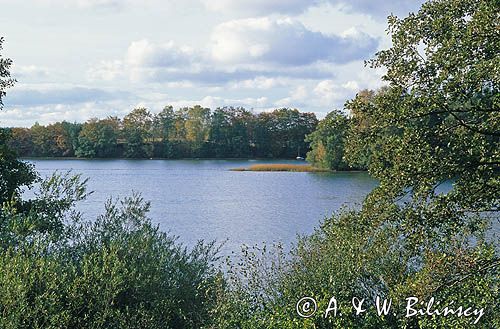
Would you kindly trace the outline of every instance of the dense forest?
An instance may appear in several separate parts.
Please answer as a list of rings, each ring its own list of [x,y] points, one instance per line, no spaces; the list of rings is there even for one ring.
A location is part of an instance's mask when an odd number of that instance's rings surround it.
[[[281,108],[273,111],[256,114],[242,108],[225,107],[212,110],[198,106],[182,108],[175,110],[170,106],[166,106],[161,112],[154,114],[144,108],[137,108],[133,110],[122,119],[115,117],[109,117],[105,119],[91,119],[84,123],[59,122],[45,126],[36,124],[29,128],[11,128],[12,138],[8,144],[22,157],[62,157],[107,158],[118,157],[135,158],[292,158],[305,155],[309,148],[309,143],[305,141],[305,136],[315,130],[318,121],[314,113],[302,113],[295,109]]]
[[[367,148],[360,152],[353,152],[351,143],[367,126],[366,119],[353,102],[347,102],[344,111],[334,110],[319,122],[314,113],[304,113],[295,109],[283,108],[256,114],[242,108],[226,107],[218,108],[214,111],[200,106],[188,107],[175,110],[170,106],[166,106],[160,113],[153,114],[145,108],[136,108],[123,118],[111,117],[104,119],[91,119],[84,123],[58,122],[44,126],[36,124],[29,128],[10,128],[9,146],[21,157],[144,158],[293,158],[307,155],[307,160],[317,168],[337,170],[367,169],[372,152]],[[367,104],[373,100],[376,94],[383,93],[384,89],[377,91],[364,90],[358,93],[357,100]]]
[[[378,52],[367,64],[375,68],[385,68],[386,87],[376,92],[364,91],[345,104],[351,118],[333,111],[308,138],[313,148],[308,157],[322,166],[366,165],[369,171],[380,183],[358,209],[345,209],[324,220],[311,235],[301,237],[289,254],[281,246],[245,247],[240,258],[230,258],[221,270],[217,245],[200,243],[190,251],[153,225],[147,215],[150,204],[137,195],[108,202],[102,215],[85,221],[74,206],[88,195],[81,177],[58,173],[42,180],[27,162],[20,161],[9,143],[10,131],[0,130],[0,328],[182,328],[260,329],[393,328],[500,328],[499,244],[490,227],[500,221],[500,38],[498,0],[432,0],[424,3],[419,11],[404,18],[389,17],[390,48]],[[9,76],[10,60],[0,57],[0,110],[7,88],[15,83]],[[134,124],[129,126],[141,150],[155,137],[142,135],[145,130]],[[374,306],[377,297],[389,300],[391,311],[380,315]],[[30,199],[23,197],[22,191],[36,183],[40,186]],[[353,311],[351,300],[363,301],[361,313]],[[201,145],[209,132],[192,139]],[[304,305],[297,303],[307,296],[314,302]],[[333,296],[340,303],[328,312]],[[418,298],[418,303],[412,304],[408,311],[408,298]],[[456,311],[444,315],[445,305]],[[445,182],[450,185],[448,191],[439,190]]]

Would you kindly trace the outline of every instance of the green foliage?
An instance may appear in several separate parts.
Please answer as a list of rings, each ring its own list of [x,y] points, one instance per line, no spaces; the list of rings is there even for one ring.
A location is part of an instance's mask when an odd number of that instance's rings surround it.
[[[209,132],[210,122],[211,118],[210,109],[206,108],[197,105],[190,108],[183,108],[179,111],[184,112],[185,122],[184,126],[185,128],[185,132],[186,142],[190,143],[190,148],[193,156],[197,157],[203,155],[203,151],[204,145],[207,140]]]
[[[382,88],[376,92],[369,90],[364,90],[359,92],[354,99],[346,102],[345,108],[350,114],[350,121],[347,133],[344,153],[345,161],[351,166],[365,169],[369,168],[372,159],[379,150],[376,143],[370,143],[371,137],[371,128],[373,124],[370,116],[372,107],[374,106],[374,99],[376,94],[382,94],[386,88]],[[380,131],[379,134],[383,135],[387,133],[386,131]]]
[[[253,129],[255,125],[255,118],[252,113],[242,108],[222,107],[224,108],[218,108],[213,112],[209,140],[212,149],[214,153],[215,157],[247,157],[251,152],[251,144]]]
[[[301,113],[295,109],[282,108],[269,113],[267,112],[260,113],[257,119],[257,124],[254,135],[257,157],[272,157],[289,158],[304,155],[309,149],[309,145],[305,140],[306,135],[312,133],[317,126],[318,122],[314,114],[310,113]]]
[[[240,261],[230,263],[228,274],[229,284],[223,304],[219,306],[220,328],[470,328],[474,319],[462,317],[406,317],[406,298],[412,296],[428,301],[432,296],[443,305],[484,308],[485,312],[478,325],[483,328],[496,328],[500,320],[495,311],[498,306],[498,271],[494,245],[480,238],[474,246],[464,244],[463,235],[459,233],[449,238],[438,247],[414,253],[409,241],[402,239],[401,233],[404,220],[397,220],[403,214],[395,208],[384,214],[395,222],[382,227],[374,225],[370,213],[351,211],[345,211],[326,220],[313,235],[301,239],[290,255],[284,254],[281,248],[246,248]],[[315,298],[319,309],[312,317],[305,319],[299,317],[296,312],[296,303],[305,296]],[[391,313],[386,316],[378,316],[375,304],[377,296],[392,301]],[[334,296],[337,300],[342,316],[324,315],[330,300]],[[365,313],[356,316],[351,303],[353,297],[364,299]],[[471,267],[476,267],[477,271],[470,271]]]
[[[80,181],[78,177],[62,176],[57,174],[42,183],[37,196],[26,204],[13,202],[3,206],[0,213],[0,293],[2,297],[0,304],[0,328],[45,328],[52,327],[91,328],[201,328],[209,325],[221,279],[213,266],[217,250],[213,244],[199,244],[189,251],[176,242],[174,238],[158,230],[146,216],[150,206],[136,194],[118,203],[110,201],[106,204],[105,213],[93,221],[83,221],[78,213],[73,210],[76,202],[86,197],[85,182]]]
[[[486,209],[498,200],[499,131],[498,91],[499,77],[498,72],[488,66],[493,62],[498,62],[498,30],[491,26],[490,20],[495,21],[496,14],[490,2],[463,1],[455,5],[438,2],[433,6],[424,6],[418,20],[413,15],[402,21],[393,22],[391,26],[398,29],[393,38],[394,46],[390,51],[381,52],[374,65],[384,65],[390,68],[386,77],[391,83],[391,88],[377,99],[371,113],[373,137],[372,143],[376,143],[380,149],[380,158],[369,168],[372,174],[386,181],[396,191],[410,186],[423,198],[432,193],[435,184],[450,179],[456,179],[452,197],[460,199],[468,198],[471,205],[479,201],[474,190],[487,199]],[[417,45],[422,42],[427,45],[422,56],[416,53]],[[430,37],[427,32],[433,26],[441,27]],[[380,130],[400,131],[384,136]],[[480,33],[476,36],[479,26],[483,26]],[[443,77],[443,72],[447,72],[448,78]],[[464,20],[465,16],[470,16],[470,20]],[[410,53],[407,58],[402,53]],[[492,48],[497,47],[497,51],[493,52]],[[408,72],[409,66],[414,69]],[[385,110],[390,106],[392,111]]]
[[[29,186],[35,181],[37,177],[33,170],[32,166],[24,162],[19,161],[16,154],[8,147],[7,143],[11,135],[10,131],[4,129],[0,129],[0,205],[7,201],[18,197],[22,186]]]
[[[15,80],[11,78],[10,71],[10,67],[12,64],[12,60],[8,58],[4,58],[1,54],[3,47],[4,38],[0,36],[0,110],[4,109],[3,108],[3,99],[6,95],[6,90],[14,85]]]
[[[347,130],[349,126],[349,120],[344,114],[339,111],[332,111],[319,123],[315,131],[306,137],[306,141],[311,142],[311,151],[307,153],[307,161],[319,168],[338,170],[343,170],[350,169],[344,159]]]
[[[318,123],[313,113],[302,113],[294,109],[278,109],[272,112],[255,114],[244,109],[228,107],[218,108],[214,111],[197,105],[176,110],[167,105],[159,114],[153,114],[144,108],[134,109],[121,120],[115,116],[102,119],[93,118],[82,124],[62,122],[44,126],[36,124],[29,128],[13,128],[13,138],[9,143],[10,147],[18,151],[21,156],[65,157],[102,158],[116,157],[139,158],[157,157],[162,158],[194,158],[198,157],[217,158],[252,158],[257,157],[290,158],[305,154],[309,148],[309,143],[304,141],[305,136],[313,131]]]
[[[171,139],[175,133],[175,114],[174,110],[172,106],[166,106],[163,110],[154,117],[153,128],[154,131],[153,134],[158,141],[154,145],[158,147],[156,147],[154,153],[155,156],[160,157],[170,158],[174,156],[173,151],[173,144]]]
[[[117,155],[116,149],[120,123],[119,119],[115,117],[109,117],[103,120],[91,119],[84,124],[78,135],[78,146],[76,150],[75,155],[79,157],[112,157]]]
[[[34,172],[32,166],[18,160],[16,153],[9,148],[8,143],[12,136],[12,132],[6,129],[0,128],[0,205],[12,199],[18,199],[22,187],[28,187],[35,182],[37,176]],[[15,80],[10,78],[10,67],[12,63],[11,59],[2,57],[0,52],[0,111],[3,107],[3,98],[6,94],[6,90],[14,85]],[[2,50],[4,38],[0,36],[0,51]]]
[[[151,138],[151,130],[153,122],[152,114],[146,108],[136,108],[124,117],[123,122],[123,130],[122,135],[125,141],[125,157],[132,158],[148,158],[152,156],[152,152],[153,150],[151,146],[148,142]]]
[[[36,123],[30,128],[12,128],[12,137],[8,142],[9,147],[22,156],[35,156],[58,157],[63,157],[74,156],[78,151],[79,142],[78,135],[82,127],[78,124],[63,121],[45,126],[40,125]]]

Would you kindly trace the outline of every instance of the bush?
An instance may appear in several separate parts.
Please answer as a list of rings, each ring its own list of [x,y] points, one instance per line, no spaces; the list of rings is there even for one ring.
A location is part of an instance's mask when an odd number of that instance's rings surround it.
[[[108,201],[105,213],[94,221],[84,221],[74,209],[74,203],[86,197],[85,183],[76,177],[56,175],[41,183],[41,190],[35,199],[25,203],[19,200],[4,205],[1,210],[0,245],[0,314],[0,328],[202,328],[209,325],[220,284],[220,276],[214,266],[217,250],[213,244],[199,244],[190,250],[177,243],[175,238],[159,231],[146,216],[150,206],[137,194],[118,202]]]
[[[467,228],[446,237],[440,236],[416,244],[402,235],[405,214],[408,210],[404,208],[387,209],[386,214],[392,223],[385,222],[384,228],[373,224],[373,218],[365,212],[344,211],[324,221],[320,228],[311,236],[303,237],[289,255],[283,253],[281,248],[252,247],[244,249],[241,260],[229,264],[227,293],[218,308],[219,314],[219,328],[434,328],[470,328],[477,317],[437,316],[406,317],[406,298],[415,297],[427,302],[433,297],[440,302],[440,309],[447,305],[477,308],[484,308],[484,313],[477,325],[482,328],[497,328],[500,320],[495,311],[498,306],[498,263],[495,254],[494,243],[486,241],[484,237],[477,233],[475,242],[466,243],[469,232]],[[296,304],[302,297],[313,297],[317,303],[317,312],[309,318],[300,318],[296,310]],[[391,313],[379,317],[375,304],[376,296],[392,301]],[[357,316],[351,304],[353,296],[365,300],[363,307],[367,311]],[[338,303],[338,315],[334,317],[331,311],[325,319],[325,312],[333,295]]]

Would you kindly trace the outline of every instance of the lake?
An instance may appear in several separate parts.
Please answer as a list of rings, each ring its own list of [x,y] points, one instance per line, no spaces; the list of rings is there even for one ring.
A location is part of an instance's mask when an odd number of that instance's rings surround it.
[[[95,192],[85,201],[80,203],[78,208],[88,218],[94,218],[103,211],[105,201],[110,197],[123,197],[135,191],[140,192],[145,199],[151,202],[150,218],[163,230],[179,236],[179,240],[190,246],[199,240],[228,240],[224,247],[223,253],[240,250],[242,244],[254,244],[280,242],[289,247],[295,241],[297,234],[310,234],[324,218],[344,206],[357,207],[366,195],[378,184],[365,172],[313,173],[269,172],[235,172],[228,169],[263,163],[301,163],[293,160],[275,161],[233,160],[102,160],[38,160],[27,160],[34,164],[38,172],[43,176],[51,175],[54,171],[71,171],[89,179],[88,189]]]

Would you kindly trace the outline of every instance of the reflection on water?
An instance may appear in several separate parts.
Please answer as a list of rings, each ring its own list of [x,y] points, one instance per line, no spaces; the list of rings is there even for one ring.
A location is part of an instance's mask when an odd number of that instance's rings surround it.
[[[216,160],[30,160],[43,177],[57,171],[71,170],[89,178],[88,186],[94,193],[85,201],[80,204],[79,208],[87,218],[93,218],[103,211],[104,201],[108,198],[128,195],[133,191],[139,191],[145,199],[151,201],[151,218],[164,230],[179,236],[181,241],[191,245],[200,239],[222,241],[226,239],[225,251],[238,250],[241,244],[280,241],[288,245],[296,240],[296,234],[309,234],[321,220],[344,205],[355,206],[378,184],[365,173],[331,173],[249,172],[235,172],[228,169],[259,163],[276,163],[276,161]],[[297,163],[285,160],[278,163]]]

